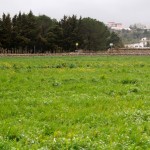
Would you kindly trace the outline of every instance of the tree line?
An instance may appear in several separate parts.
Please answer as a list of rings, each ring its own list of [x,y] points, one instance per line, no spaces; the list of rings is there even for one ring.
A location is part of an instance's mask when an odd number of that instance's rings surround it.
[[[10,53],[43,53],[48,52],[52,53],[59,52],[72,52],[77,49],[81,49],[90,51],[105,50],[109,48],[109,44],[112,43],[117,47],[121,47],[122,45],[121,39],[119,37],[115,32],[110,32],[108,28],[101,22],[95,19],[89,18],[79,18],[75,15],[69,16],[65,16],[59,21],[52,19],[46,15],[42,15],[36,16],[31,11],[26,14],[20,12],[12,17],[8,14],[3,14],[1,19],[0,17],[0,46],[1,52],[5,53],[9,52]]]

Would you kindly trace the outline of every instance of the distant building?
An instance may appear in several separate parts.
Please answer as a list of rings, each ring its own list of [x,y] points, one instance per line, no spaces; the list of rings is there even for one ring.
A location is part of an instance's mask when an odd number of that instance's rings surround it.
[[[125,48],[143,48],[143,46],[144,48],[143,43],[136,43],[132,44],[127,44],[126,43]]]
[[[122,23],[108,22],[106,25],[110,28],[116,30],[122,30],[123,28],[123,27]]]
[[[150,25],[146,25],[146,28],[145,29],[150,31]]]
[[[140,42],[143,43],[143,46],[146,47],[149,40],[145,37],[141,39]]]
[[[145,37],[141,39],[139,43],[130,44],[126,44],[125,47],[128,48],[148,48],[148,43],[150,43],[150,40]]]
[[[132,30],[128,27],[129,28],[123,28],[123,30],[127,30],[130,31]]]

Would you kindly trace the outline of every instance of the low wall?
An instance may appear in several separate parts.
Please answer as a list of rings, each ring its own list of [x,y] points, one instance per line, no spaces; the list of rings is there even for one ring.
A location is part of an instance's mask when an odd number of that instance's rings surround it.
[[[115,49],[107,51],[110,53],[124,54],[142,54],[140,55],[145,54],[150,55],[150,49],[118,49],[116,50]]]
[[[76,56],[81,55],[150,55],[150,49],[108,49],[110,50],[100,51],[95,51],[97,52],[91,51],[78,51],[74,52],[62,53],[34,53],[36,54],[28,53],[21,54],[17,53],[9,53],[11,52],[5,53],[0,53],[0,56],[67,56],[67,55],[71,56],[78,55]]]

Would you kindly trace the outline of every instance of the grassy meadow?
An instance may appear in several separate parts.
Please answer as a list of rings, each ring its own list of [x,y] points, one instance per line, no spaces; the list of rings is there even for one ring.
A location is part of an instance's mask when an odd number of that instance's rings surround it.
[[[0,150],[67,150],[150,150],[150,56],[71,56],[39,57],[35,57],[0,57]]]

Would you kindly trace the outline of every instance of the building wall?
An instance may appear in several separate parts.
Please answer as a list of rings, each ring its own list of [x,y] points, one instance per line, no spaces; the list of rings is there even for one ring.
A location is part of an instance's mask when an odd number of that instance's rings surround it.
[[[110,28],[116,30],[122,30],[123,28],[123,27],[122,23],[110,22],[109,21],[106,25]]]

